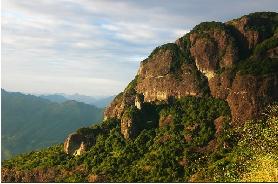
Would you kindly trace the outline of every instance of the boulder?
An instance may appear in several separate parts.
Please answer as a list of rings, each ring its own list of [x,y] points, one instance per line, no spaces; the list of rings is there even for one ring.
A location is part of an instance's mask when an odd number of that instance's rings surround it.
[[[76,156],[81,154],[85,152],[86,148],[85,141],[86,143],[85,137],[81,135],[76,133],[71,133],[67,138],[64,143],[64,150],[66,154],[72,155]]]

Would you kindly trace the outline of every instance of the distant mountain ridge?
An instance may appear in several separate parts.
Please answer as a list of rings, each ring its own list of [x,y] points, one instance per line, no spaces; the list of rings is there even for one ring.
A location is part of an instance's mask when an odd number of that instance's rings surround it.
[[[76,94],[70,95],[64,94],[58,93],[60,94],[51,94],[39,95],[39,97],[50,100],[50,101],[55,102],[61,103],[66,101],[69,100],[74,100],[80,102],[86,103],[87,104],[94,105],[99,108],[103,108],[105,107],[111,103],[115,96],[99,97],[93,97],[84,95]]]
[[[63,99],[59,96],[55,99],[60,101],[62,103],[57,103],[38,97],[31,95],[27,95],[17,92],[8,92],[2,89],[1,90],[1,100],[2,110],[1,123],[2,133],[1,137],[2,141],[2,147],[1,151],[2,159],[6,159],[13,155],[34,150],[52,145],[53,144],[59,143],[64,140],[65,136],[81,126],[89,126],[94,123],[99,122],[102,118],[103,110],[94,106],[72,100],[62,101]]]
[[[53,102],[62,103],[68,100],[70,100],[61,95],[55,94],[51,94],[49,95],[41,95],[37,97],[43,98],[49,100]]]

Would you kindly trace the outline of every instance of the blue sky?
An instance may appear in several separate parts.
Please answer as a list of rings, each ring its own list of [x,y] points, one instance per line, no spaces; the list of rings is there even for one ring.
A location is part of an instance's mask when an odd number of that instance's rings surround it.
[[[2,70],[1,78],[2,88],[12,91],[19,91],[29,93],[65,93],[69,94],[78,93],[93,96],[102,96],[115,95],[123,90],[129,81],[133,79],[138,69],[141,60],[147,57],[155,47],[168,42],[173,42],[179,37],[186,33],[197,24],[204,21],[226,21],[256,11],[278,11],[278,0],[166,0],[142,0],[138,1],[116,0],[105,1],[101,0],[2,0],[2,10],[1,14],[2,22],[2,60],[1,64]]]

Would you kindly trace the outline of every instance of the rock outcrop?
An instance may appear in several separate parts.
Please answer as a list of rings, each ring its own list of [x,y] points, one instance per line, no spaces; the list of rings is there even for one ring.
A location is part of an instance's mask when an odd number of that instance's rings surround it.
[[[138,78],[137,80],[137,84],[135,88],[137,92],[144,95],[144,101],[149,102],[159,100],[157,101],[166,100],[172,96],[178,98],[189,95],[196,96],[200,96],[204,93],[201,87],[202,80],[195,65],[187,62],[184,58],[182,52],[177,45],[173,43],[164,45],[155,49],[149,58],[141,62],[140,68],[137,74]]]
[[[240,18],[229,21],[225,24],[233,26],[241,35],[240,38],[242,38],[241,41],[241,45],[245,46],[246,47],[250,50],[254,48],[259,43],[265,39],[271,36],[275,30],[277,26],[277,13],[273,12],[267,12],[261,13],[257,12],[259,13],[255,13],[248,15],[246,15]]]
[[[209,83],[209,86],[211,94],[213,97],[218,98],[225,100],[229,94],[231,90],[232,85],[234,77],[234,74],[232,70],[226,70],[219,74],[215,74],[214,77],[211,78],[208,83]]]
[[[64,142],[64,151],[65,153],[70,155],[77,156],[82,154],[86,151],[92,146],[94,145],[96,140],[96,136],[98,135],[98,131],[90,128],[81,128],[76,132],[69,135]]]
[[[225,23],[213,22],[207,22],[197,25],[191,32],[180,38],[174,43],[166,44],[156,48],[147,59],[141,62],[140,67],[135,78],[128,86],[123,93],[117,96],[105,112],[105,118],[117,118],[121,120],[121,127],[123,135],[127,138],[132,137],[136,131],[136,121],[130,117],[123,117],[125,110],[131,106],[136,106],[139,110],[144,102],[149,102],[154,103],[158,101],[163,101],[167,102],[172,98],[178,99],[187,96],[211,96],[215,98],[219,98],[227,101],[231,110],[233,125],[239,125],[239,123],[256,117],[264,106],[272,101],[277,100],[277,67],[277,37],[277,33],[278,17],[277,13],[266,13],[254,13]],[[250,62],[250,68],[242,67],[249,60],[254,60],[256,64],[261,60],[266,61],[265,65],[273,65],[274,69],[258,74],[254,74],[251,70],[256,70],[256,66]],[[160,127],[171,122],[171,117],[166,117],[159,121]],[[258,64],[262,69],[264,64]],[[141,98],[137,97],[141,94]]]
[[[241,75],[237,74],[235,78],[229,95],[227,98],[228,103],[230,107],[233,121],[235,123],[243,122],[257,116],[266,105],[278,99],[278,75],[276,74],[259,76],[247,75]]]
[[[213,22],[206,23],[202,23],[194,28],[192,32],[189,37],[191,45],[190,50],[191,56],[195,59],[195,63],[197,67],[209,80],[214,77],[217,70],[222,70],[227,68],[231,68],[238,60],[238,49],[235,43],[235,39],[232,36],[225,24]]]
[[[66,154],[75,155],[75,156],[78,155],[82,154],[86,149],[85,143],[85,139],[82,135],[76,133],[70,134],[64,143],[64,150]]]
[[[134,138],[138,133],[138,128],[140,121],[140,116],[139,112],[137,108],[133,106],[129,107],[131,108],[126,109],[126,110],[123,115],[121,119],[121,132],[123,135],[125,139],[127,139]]]
[[[104,120],[109,119],[107,118],[112,118],[114,117],[120,119],[124,109],[126,105],[123,101],[124,97],[123,98],[123,93],[120,93],[120,94],[116,96],[109,106],[105,109],[104,116]]]

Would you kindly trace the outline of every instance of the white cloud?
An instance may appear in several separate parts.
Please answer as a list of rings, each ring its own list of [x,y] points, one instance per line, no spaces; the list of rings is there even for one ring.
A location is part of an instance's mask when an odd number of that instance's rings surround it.
[[[176,38],[179,38],[183,36],[191,30],[185,29],[178,29],[174,30],[174,33],[173,33]]]
[[[90,95],[105,94],[109,95],[118,94],[136,74],[140,61],[147,57],[156,46],[168,42],[172,42],[190,30],[193,26],[201,21],[210,20],[225,20],[237,17],[252,11],[267,10],[278,10],[277,0],[267,0],[263,2],[257,0],[236,1],[206,0],[190,0],[186,1],[178,0],[169,1],[165,0],[144,0],[138,1],[112,0],[8,0],[2,0],[2,87],[16,91],[35,92],[50,92],[78,93]]]
[[[110,24],[106,24],[102,25],[103,28],[114,33],[116,38],[120,39],[133,43],[137,43],[151,41],[151,40],[156,38],[156,30],[152,28],[147,25],[142,24],[138,24],[119,22],[120,23]]]

